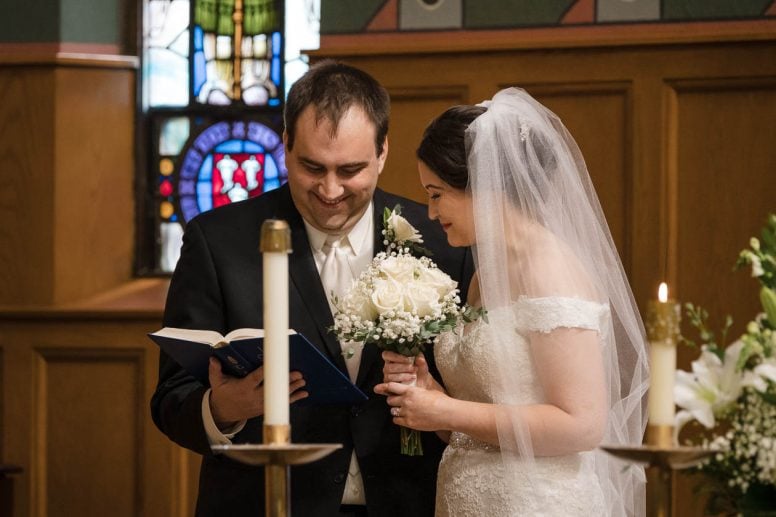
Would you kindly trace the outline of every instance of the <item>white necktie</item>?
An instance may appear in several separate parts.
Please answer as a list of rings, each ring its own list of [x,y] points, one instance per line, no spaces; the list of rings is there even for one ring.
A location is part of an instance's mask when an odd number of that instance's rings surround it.
[[[326,254],[320,273],[321,278],[333,315],[334,313],[333,296],[340,298],[346,294],[353,281],[353,275],[349,259],[351,248],[347,236],[339,239],[335,236],[328,236],[321,250]],[[361,357],[361,347],[356,343],[340,342],[348,372],[352,382],[356,380]]]
[[[348,256],[350,248],[347,237],[338,238],[335,236],[328,236],[322,248],[325,258],[321,268],[320,275],[332,313],[334,313],[333,299],[335,296],[340,298],[346,293],[350,286],[352,279],[352,275],[348,260]]]
[[[320,275],[332,313],[334,313],[333,297],[340,298],[346,294],[352,283],[353,275],[348,258],[351,248],[347,236],[340,238],[336,236],[328,236],[322,248],[325,257],[320,271]],[[365,504],[363,482],[354,451],[351,457],[345,489],[342,500],[343,504]],[[361,357],[361,348],[352,343],[340,342],[349,376],[352,382],[356,380]]]

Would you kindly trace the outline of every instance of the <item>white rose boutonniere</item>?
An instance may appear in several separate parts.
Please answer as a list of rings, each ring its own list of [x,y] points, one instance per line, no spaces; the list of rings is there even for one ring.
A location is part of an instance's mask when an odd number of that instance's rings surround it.
[[[428,256],[432,255],[431,251],[421,246],[423,238],[416,228],[409,223],[405,218],[401,216],[401,205],[396,205],[392,211],[385,207],[383,215],[383,228],[384,244],[388,251],[397,250],[401,248],[406,248],[415,253]]]

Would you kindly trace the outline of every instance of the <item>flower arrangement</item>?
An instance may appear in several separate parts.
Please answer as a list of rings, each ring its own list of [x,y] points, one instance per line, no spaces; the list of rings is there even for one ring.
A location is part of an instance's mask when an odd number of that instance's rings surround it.
[[[746,332],[729,346],[723,344],[732,321],[729,315],[723,328],[720,343],[707,325],[708,313],[702,308],[687,304],[687,314],[692,325],[698,330],[701,341],[700,357],[692,363],[692,372],[677,371],[674,395],[680,410],[676,416],[676,434],[686,424],[695,420],[703,429],[695,444],[717,451],[699,466],[700,470],[719,483],[709,491],[708,510],[714,514],[731,514],[770,510],[776,516],[776,215],[771,214],[762,232],[762,239],[751,238],[750,247],[740,252],[736,268],[750,266],[752,275],[761,283],[760,300],[764,311],[746,325]],[[691,340],[683,339],[688,344],[695,345]]]
[[[422,235],[401,215],[401,207],[397,206],[392,210],[386,209],[383,216],[383,237],[387,250],[376,255],[370,265],[359,277],[345,296],[334,300],[335,312],[333,330],[341,341],[354,341],[366,345],[371,343],[382,349],[397,352],[408,357],[416,357],[443,332],[453,330],[460,321],[474,321],[482,312],[466,307],[461,307],[457,283],[439,269],[428,256],[416,257],[413,252],[429,253],[422,245]],[[401,452],[407,455],[423,455],[419,432],[402,427]]]

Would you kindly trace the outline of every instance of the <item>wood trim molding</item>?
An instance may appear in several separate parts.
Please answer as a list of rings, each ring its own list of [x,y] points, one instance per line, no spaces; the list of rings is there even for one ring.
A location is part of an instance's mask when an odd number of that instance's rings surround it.
[[[51,43],[6,43],[0,44],[0,66],[38,65],[71,66],[98,68],[139,69],[139,58],[135,56],[120,55],[118,46],[114,45],[86,44],[78,43],[55,42]]]
[[[659,239],[660,249],[666,251],[660,256],[661,270],[664,276],[663,280],[675,289],[678,284],[679,257],[678,252],[679,216],[678,185],[679,178],[678,161],[678,143],[679,109],[676,89],[665,83],[663,98],[663,127],[666,129],[662,132],[661,143],[663,150],[663,164],[660,175],[660,190],[661,196],[659,214],[660,221],[659,228]]]
[[[343,56],[475,52],[494,50],[507,50],[591,47],[605,47],[746,41],[776,40],[776,19],[759,19],[743,21],[714,21],[700,22],[607,24],[495,30],[472,30],[368,32],[358,34],[322,35],[320,39],[320,49],[308,52],[312,56],[345,57]]]
[[[161,321],[170,278],[150,278],[133,280],[110,291],[80,302],[60,305],[32,306],[0,306],[0,321],[7,320],[72,320],[93,321],[116,320],[156,320]]]
[[[448,99],[452,97],[460,99],[463,103],[468,97],[469,89],[467,85],[431,85],[420,87],[394,87],[386,86],[393,103],[399,100],[405,101],[414,100]]]

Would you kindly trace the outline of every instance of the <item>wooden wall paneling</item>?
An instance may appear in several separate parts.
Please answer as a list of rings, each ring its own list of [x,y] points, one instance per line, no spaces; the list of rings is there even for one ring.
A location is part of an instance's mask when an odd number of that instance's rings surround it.
[[[106,514],[148,516],[192,515],[199,461],[197,456],[182,450],[156,429],[150,418],[149,401],[157,379],[158,348],[144,335],[159,327],[159,318],[127,320],[119,315],[106,318],[23,319],[19,321],[0,320],[0,348],[2,352],[2,390],[4,401],[2,408],[4,462],[21,465],[25,471],[15,479],[15,516],[84,515]],[[178,459],[189,453],[194,461],[182,463]]]
[[[737,272],[731,271],[739,251],[749,245],[749,236],[758,235],[768,213],[776,211],[776,154],[772,138],[776,131],[776,75],[772,76],[670,81],[666,86],[670,100],[669,134],[675,135],[670,153],[669,174],[675,186],[675,199],[670,205],[669,221],[672,226],[669,268],[676,279],[681,300],[698,304],[709,310],[711,328],[718,332],[727,314],[733,315],[734,324],[726,339],[729,344],[742,333],[746,324],[761,310],[758,296],[759,284],[750,275],[748,268]],[[688,498],[675,498],[677,515],[702,516],[701,508]],[[678,492],[687,493],[700,481],[697,476],[681,473],[676,480]],[[678,364],[685,369],[697,356],[698,350],[680,346]],[[697,332],[685,322],[682,330],[692,339],[697,340]]]
[[[93,515],[135,516],[141,512],[142,456],[143,439],[140,427],[147,411],[143,398],[142,382],[143,376],[142,350],[58,347],[37,349],[36,372],[37,385],[35,407],[39,426],[35,428],[37,449],[35,453],[38,507],[48,516]]]
[[[425,86],[414,88],[388,87],[391,98],[391,116],[389,130],[389,152],[387,161],[379,182],[380,187],[388,191],[402,195],[420,202],[427,203],[427,195],[418,178],[415,150],[419,143],[425,128],[430,121],[449,107],[466,102],[467,92],[465,87],[451,86]]]
[[[0,303],[44,303],[51,298],[53,279],[53,231],[50,224],[54,211],[54,191],[51,181],[51,171],[56,162],[51,144],[54,135],[53,116],[55,81],[51,70],[41,67],[29,67],[9,66],[0,68],[0,133],[0,158],[3,164],[0,170],[0,270]]]
[[[676,281],[669,275],[668,260],[668,178],[665,153],[669,145],[666,139],[670,139],[665,128],[663,78],[653,70],[644,70],[634,81],[634,119],[633,200],[631,234],[633,265],[629,278],[634,295],[643,316],[648,300],[656,298],[660,281],[668,281],[671,297],[676,294]]]
[[[88,67],[63,67],[57,69],[57,100],[55,126],[55,175],[50,179],[55,185],[55,279],[54,304],[81,299],[114,287],[131,278],[134,252],[134,150],[135,70]]]
[[[710,314],[721,322],[727,312],[731,313],[735,320],[734,331],[739,332],[760,308],[757,282],[749,277],[749,271],[731,272],[739,251],[749,245],[749,236],[758,235],[768,213],[776,211],[776,151],[773,138],[776,133],[776,72],[773,76],[673,81],[666,86],[673,91],[675,111],[670,121],[676,127],[671,130],[677,135],[674,161],[671,165],[671,174],[675,177],[677,191],[673,217],[676,225],[673,263],[682,299],[703,304],[713,304]]]
[[[31,478],[34,474],[31,458],[31,454],[36,448],[33,431],[38,424],[32,411],[35,387],[33,371],[33,354],[27,344],[30,338],[24,331],[0,321],[0,345],[3,349],[2,380],[3,404],[2,408],[3,416],[2,439],[3,445],[3,462],[22,466],[23,472],[14,479],[14,517],[38,515],[35,511]]]

